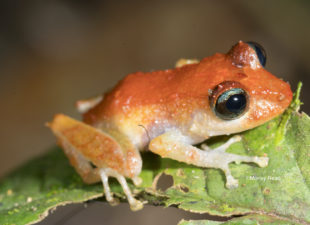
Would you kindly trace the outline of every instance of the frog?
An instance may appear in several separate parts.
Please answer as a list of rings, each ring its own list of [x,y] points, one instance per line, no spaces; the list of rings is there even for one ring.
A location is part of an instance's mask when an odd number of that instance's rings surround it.
[[[289,106],[292,99],[292,92],[289,84],[273,75],[265,69],[266,59],[266,53],[262,46],[255,42],[247,42],[239,41],[226,53],[217,53],[201,60],[193,59],[182,59],[177,62],[176,68],[149,72],[138,72],[129,74],[112,89],[104,94],[88,99],[77,101],[76,106],[78,111],[82,114],[83,120],[79,121],[61,113],[55,115],[54,119],[48,124],[70,162],[85,183],[90,184],[102,182],[105,198],[112,205],[116,205],[119,201],[113,197],[109,184],[109,178],[114,177],[119,182],[132,210],[139,210],[143,208],[143,203],[134,196],[127,182],[131,180],[135,186],[139,186],[143,180],[139,176],[142,169],[141,151],[150,151],[164,158],[168,158],[202,168],[214,168],[219,169],[224,173],[226,180],[225,186],[229,189],[238,188],[238,180],[233,177],[229,167],[229,163],[249,163],[253,166],[266,167],[269,159],[267,155],[257,156],[241,155],[225,152],[232,144],[241,141],[242,137],[239,133],[259,126],[279,115]],[[227,142],[213,149],[202,143],[208,139],[222,135],[231,135]]]

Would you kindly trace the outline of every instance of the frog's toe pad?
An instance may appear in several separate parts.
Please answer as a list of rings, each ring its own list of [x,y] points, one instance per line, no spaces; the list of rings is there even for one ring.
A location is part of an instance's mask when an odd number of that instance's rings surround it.
[[[238,180],[237,180],[231,175],[227,175],[226,180],[227,178],[226,187],[229,189],[237,188],[238,186]]]
[[[269,158],[267,157],[256,157],[258,158],[254,161],[261,167],[265,167],[268,166]]]
[[[232,137],[232,143],[238,142],[242,140],[242,137],[239,135],[234,135],[236,136]]]
[[[134,199],[135,200],[131,202],[130,205],[130,209],[133,211],[137,211],[142,209],[143,207],[143,203],[141,201]]]
[[[121,185],[130,205],[130,207],[134,212],[143,208],[143,203],[139,201],[134,198],[125,178],[125,177],[116,171],[110,168],[103,168],[101,169],[100,170],[100,174],[104,188],[104,192],[107,200],[112,206],[117,204],[118,202],[112,196],[108,182],[108,178],[111,177],[115,177]],[[133,181],[139,183],[139,178],[135,177]]]
[[[106,198],[108,202],[111,206],[115,206],[119,205],[120,202],[119,199],[115,198],[109,199]]]

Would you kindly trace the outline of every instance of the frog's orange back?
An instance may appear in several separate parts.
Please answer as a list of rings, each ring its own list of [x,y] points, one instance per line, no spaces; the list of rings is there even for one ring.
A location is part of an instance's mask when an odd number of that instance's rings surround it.
[[[169,105],[175,105],[176,102],[192,102],[197,107],[209,110],[210,108],[209,97],[216,86],[225,81],[232,81],[240,83],[247,91],[251,98],[256,99],[263,99],[277,103],[282,112],[288,105],[292,97],[292,93],[288,84],[277,78],[260,66],[257,58],[253,58],[251,50],[246,43],[240,42],[227,54],[217,54],[203,59],[200,63],[191,64],[178,68],[168,70],[145,73],[139,72],[127,75],[114,89],[105,95],[103,100],[95,107],[84,114],[84,121],[91,124],[107,119],[117,114],[125,114],[137,109],[138,107],[160,105],[164,108],[169,108]],[[251,119],[262,119],[253,114]],[[278,108],[271,116],[279,112]],[[188,107],[194,107],[190,103]]]
[[[230,74],[235,74],[236,78],[241,76],[237,74],[241,70],[235,67],[234,67],[224,54],[216,54],[216,55],[203,59],[200,63],[187,65],[182,67],[173,69],[146,73],[139,72],[127,75],[114,89],[105,95],[103,101],[84,115],[85,122],[93,123],[100,119],[119,113],[122,113],[124,108],[135,108],[139,106],[163,104],[164,105],[179,98],[208,98],[208,90],[213,88],[217,84],[217,80],[234,79],[234,75],[229,77],[226,71],[230,71]]]

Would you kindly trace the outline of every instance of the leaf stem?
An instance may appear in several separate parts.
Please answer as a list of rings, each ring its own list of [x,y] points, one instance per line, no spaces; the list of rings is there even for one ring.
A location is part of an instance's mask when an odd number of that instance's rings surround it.
[[[277,147],[283,141],[286,131],[286,126],[293,112],[298,112],[300,107],[303,103],[299,100],[302,86],[302,82],[298,82],[297,88],[293,96],[293,99],[290,105],[282,115],[278,128],[275,135],[275,143]]]

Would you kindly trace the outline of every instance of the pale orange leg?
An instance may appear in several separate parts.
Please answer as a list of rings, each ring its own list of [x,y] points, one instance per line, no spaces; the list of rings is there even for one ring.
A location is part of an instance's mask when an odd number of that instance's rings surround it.
[[[63,149],[65,153],[69,159],[71,164],[82,178],[84,182],[89,184],[96,183],[100,181],[100,177],[99,172],[97,168],[93,168],[88,160],[86,160],[84,156],[71,145],[67,140],[63,138],[59,138],[59,144]]]
[[[127,184],[125,177],[132,178],[136,185],[139,181],[138,175],[141,171],[142,161],[138,151],[124,135],[116,131],[109,131],[109,134],[86,124],[73,119],[64,115],[60,114],[55,116],[55,119],[50,123],[48,125],[53,131],[70,160],[71,164],[75,167],[76,170],[87,183],[92,183],[101,180],[104,186],[104,190],[107,201],[114,205],[115,203],[108,184],[108,177],[115,177],[119,182],[123,188],[132,209],[137,210],[142,208],[143,204],[134,198]],[[90,163],[91,161],[97,168],[93,169]]]

